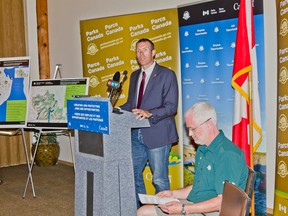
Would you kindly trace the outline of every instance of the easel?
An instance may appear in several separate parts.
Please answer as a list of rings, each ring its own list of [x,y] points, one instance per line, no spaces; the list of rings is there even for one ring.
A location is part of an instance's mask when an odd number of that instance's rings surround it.
[[[56,79],[58,74],[59,74],[59,77],[62,78],[60,69],[62,69],[62,65],[60,64],[56,64],[55,70],[54,74],[53,79]]]
[[[7,131],[2,131],[1,132],[2,128],[0,128],[0,135],[9,136],[13,136],[20,135],[21,132],[22,137],[22,141],[23,143],[25,156],[29,173],[29,179],[31,180],[32,190],[34,196],[35,198],[35,193],[34,186],[31,173],[31,169],[29,157],[26,140],[25,138],[24,129],[25,125],[23,124],[24,125],[19,124],[21,125],[16,124],[14,128],[14,126],[10,127],[7,125],[9,127],[5,129],[12,129]],[[17,59],[22,60],[26,60],[28,64],[29,65],[30,59],[28,56],[26,57],[21,57],[11,58],[11,60]],[[29,67],[31,66],[27,66]]]
[[[29,159],[27,147],[27,145],[24,133],[24,128],[19,128],[14,131],[0,131],[0,135],[12,136],[19,135],[21,133],[23,145],[24,146],[24,150],[27,164],[28,171],[29,173],[24,194],[23,193],[23,197],[24,199],[28,183],[28,178],[30,180],[32,189],[33,197],[35,197],[35,191],[32,176],[32,168],[30,164]]]
[[[75,163],[73,150],[72,146],[71,137],[71,130],[67,129],[64,129],[62,130],[54,132],[56,131],[53,132],[58,133],[58,135],[65,135],[69,137],[70,148],[72,161],[73,162],[74,172],[75,170]],[[62,77],[61,73],[62,65],[62,64],[56,64],[55,70],[54,74],[53,79],[56,79],[57,77],[58,74],[61,79]],[[39,137],[40,139],[40,136]]]
[[[25,142],[24,146],[25,150],[26,158],[28,166],[28,171],[29,171],[26,183],[25,190],[24,188],[23,198],[25,198],[28,185],[29,181],[30,181],[32,189],[33,196],[34,198],[36,197],[34,185],[33,183],[32,172],[37,151],[39,144],[39,140],[40,142],[41,135],[46,135],[50,133],[55,133],[58,135],[67,135],[69,138],[71,153],[72,159],[74,166],[74,172],[75,170],[75,164],[74,155],[72,147],[71,136],[71,131],[67,129],[59,130],[43,131],[42,127],[40,130],[39,128],[39,135],[36,141],[35,148],[34,152],[33,153],[31,163],[29,163],[27,147],[26,148],[26,143],[24,135],[24,131],[22,132],[23,142]]]
[[[33,196],[34,198],[36,197],[35,192],[32,175],[32,172],[34,164],[35,158],[39,144],[39,143],[41,136],[42,135],[46,135],[50,133],[55,133],[58,135],[65,135],[69,137],[69,139],[71,154],[74,170],[75,172],[75,163],[73,150],[72,145],[71,136],[71,132],[69,129],[49,130],[44,130],[43,132],[43,128],[34,128],[39,131],[39,136],[37,137],[35,149],[33,153],[31,163],[29,163],[28,156],[27,148],[25,143],[25,149],[26,157],[28,165],[28,169],[29,173],[27,179],[25,189],[23,194],[23,198],[25,198],[26,193],[29,181],[30,181],[32,189]],[[62,78],[60,68],[63,66],[60,64],[56,64],[56,66],[54,74],[53,79],[56,79],[57,75],[59,75],[61,79]],[[22,132],[23,142],[25,142],[24,132],[25,131]]]

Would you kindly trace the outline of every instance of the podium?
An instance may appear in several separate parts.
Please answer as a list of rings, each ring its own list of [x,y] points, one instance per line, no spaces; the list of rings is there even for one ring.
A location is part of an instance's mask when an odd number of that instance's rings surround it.
[[[98,104],[99,103],[108,103],[108,114],[104,118],[108,117],[109,131],[109,135],[101,132],[90,131],[91,125],[89,121],[86,128],[84,121],[78,123],[86,130],[76,129],[75,132],[75,209],[75,215],[112,216],[119,216],[136,215],[136,202],[132,159],[131,138],[131,128],[150,127],[148,120],[137,120],[134,114],[130,112],[122,111],[114,113],[112,108],[108,99],[100,98],[90,97],[75,99],[78,105],[86,102]],[[71,118],[69,110],[72,105],[68,103],[68,128],[69,126],[69,119]],[[96,123],[94,127],[104,128],[96,122]],[[96,106],[98,111],[101,112],[101,107]],[[74,128],[77,128],[74,121]],[[95,114],[99,117],[102,115]]]

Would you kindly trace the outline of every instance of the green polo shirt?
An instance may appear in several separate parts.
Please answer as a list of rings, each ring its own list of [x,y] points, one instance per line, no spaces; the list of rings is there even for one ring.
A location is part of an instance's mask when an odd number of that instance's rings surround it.
[[[248,169],[246,165],[244,154],[242,150],[227,138],[226,138],[224,134],[220,129],[220,133],[217,136],[208,147],[204,145],[199,146],[196,153],[195,162],[196,167],[193,187],[188,196],[187,199],[195,203],[210,199],[215,197],[223,193],[225,179],[232,183],[244,190],[245,190],[248,173]]]

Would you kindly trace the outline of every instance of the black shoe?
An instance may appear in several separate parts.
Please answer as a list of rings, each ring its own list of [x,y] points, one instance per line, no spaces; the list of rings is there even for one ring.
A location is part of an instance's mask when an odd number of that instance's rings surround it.
[[[0,186],[3,182],[0,178]]]

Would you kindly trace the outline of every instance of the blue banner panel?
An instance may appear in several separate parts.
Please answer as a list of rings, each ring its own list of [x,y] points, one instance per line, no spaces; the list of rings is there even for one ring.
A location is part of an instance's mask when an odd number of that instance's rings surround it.
[[[106,134],[110,134],[109,108],[108,101],[76,100],[67,100],[67,112],[68,124],[68,128],[72,129],[83,130],[92,132],[96,132]]]

